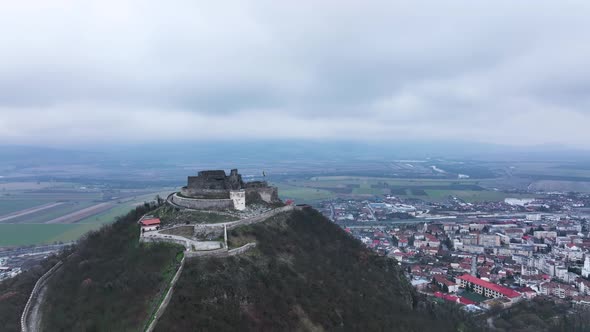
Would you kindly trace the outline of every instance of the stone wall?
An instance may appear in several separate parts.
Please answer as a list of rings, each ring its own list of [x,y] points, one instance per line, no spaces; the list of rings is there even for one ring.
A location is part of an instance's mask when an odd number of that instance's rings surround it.
[[[229,199],[229,197],[226,199],[200,199],[186,198],[175,194],[171,196],[172,202],[177,205],[183,207],[191,209],[212,210],[223,210],[234,209],[234,205],[233,200]]]
[[[242,178],[237,169],[232,169],[229,176],[226,176],[225,171],[221,170],[200,171],[197,176],[188,176],[187,186],[188,188],[197,189],[237,190],[242,188],[244,184]]]
[[[260,214],[260,215],[231,222],[226,223],[210,224],[194,224],[195,231],[194,232],[194,236],[198,238],[217,238],[223,236],[224,225],[226,225],[228,231],[237,227],[244,226],[261,222],[269,218],[278,214],[291,211],[296,208],[293,206],[285,206]]]
[[[238,255],[242,254],[255,247],[257,243],[253,242],[252,243],[248,243],[238,248],[230,249],[232,250],[227,250],[227,248],[206,251],[188,252],[184,256],[188,258],[213,257],[226,257]]]
[[[185,261],[185,257],[183,257],[181,261],[180,265],[175,275],[171,281],[167,292],[162,302],[155,313],[154,318],[149,325],[145,330],[147,332],[152,332],[154,329],[159,319],[165,311],[168,305],[172,295],[175,286],[183,270]]]
[[[49,278],[63,263],[62,261],[59,261],[38,280],[35,285],[31,293],[21,316],[21,332],[26,332],[36,329],[31,327],[37,322],[29,322],[29,315],[31,308],[35,302],[38,298],[39,293],[44,286]]]
[[[186,239],[186,240],[179,239],[171,236],[169,237],[161,236],[155,237],[151,237],[143,236],[139,238],[139,242],[144,242],[149,243],[147,242],[157,243],[166,242],[180,245],[186,248],[190,248],[190,240]]]
[[[248,204],[255,203],[259,199],[267,203],[276,203],[280,201],[278,194],[278,189],[275,187],[251,187],[245,189],[247,198],[246,201]]]
[[[187,187],[181,187],[181,195],[188,197],[194,198],[209,199],[229,199],[229,191],[224,189],[207,189]]]

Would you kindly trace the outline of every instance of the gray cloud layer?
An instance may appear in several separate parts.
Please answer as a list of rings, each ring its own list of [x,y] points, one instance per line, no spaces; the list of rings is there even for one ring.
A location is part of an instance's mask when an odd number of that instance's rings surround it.
[[[27,0],[3,4],[0,13],[0,46],[0,143],[39,143],[106,142],[125,139],[133,142],[159,139],[250,138],[443,139],[518,144],[559,143],[589,148],[590,102],[590,3],[586,1],[329,1],[124,1]]]

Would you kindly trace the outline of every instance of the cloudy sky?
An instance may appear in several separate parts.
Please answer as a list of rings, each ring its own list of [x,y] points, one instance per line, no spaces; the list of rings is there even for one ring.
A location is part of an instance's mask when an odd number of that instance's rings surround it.
[[[387,140],[454,140],[520,145],[560,144],[590,149],[590,1],[500,1],[417,1],[206,1],[24,0],[3,2],[0,13],[0,143],[54,144],[167,141],[183,139],[287,138]]]

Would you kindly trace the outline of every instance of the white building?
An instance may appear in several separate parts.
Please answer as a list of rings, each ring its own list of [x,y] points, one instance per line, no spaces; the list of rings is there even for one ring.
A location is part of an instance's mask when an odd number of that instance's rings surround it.
[[[590,255],[586,254],[583,268],[581,273],[583,277],[588,278],[588,277],[590,274]]]

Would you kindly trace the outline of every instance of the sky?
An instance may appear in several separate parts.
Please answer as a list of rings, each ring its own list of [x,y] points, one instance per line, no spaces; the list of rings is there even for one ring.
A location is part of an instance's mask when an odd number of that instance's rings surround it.
[[[69,145],[218,140],[279,139],[406,141],[410,140],[478,142],[522,146],[554,145],[590,149],[590,1],[497,0],[327,1],[217,1],[23,0],[3,2],[0,17],[0,144]]]

